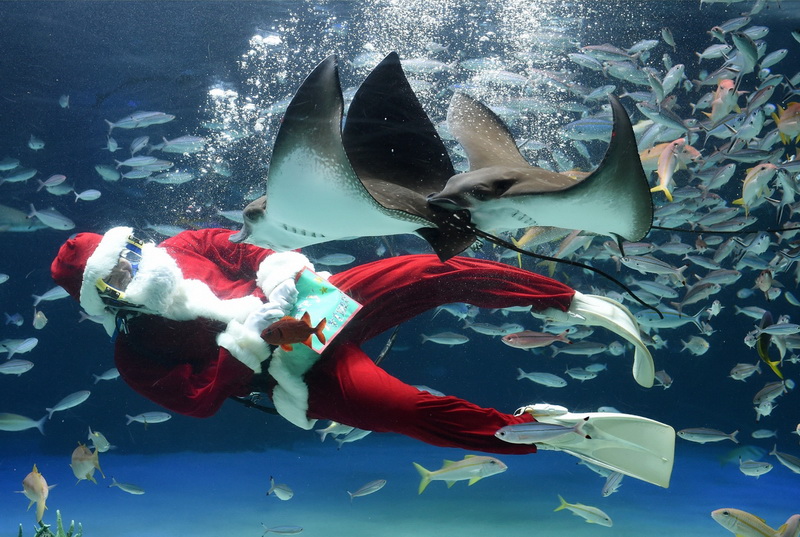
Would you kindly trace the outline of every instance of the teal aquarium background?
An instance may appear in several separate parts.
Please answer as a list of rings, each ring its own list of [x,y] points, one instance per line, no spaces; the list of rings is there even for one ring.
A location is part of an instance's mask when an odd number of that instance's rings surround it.
[[[52,486],[43,522],[54,524],[57,509],[65,520],[81,521],[85,536],[261,535],[264,531],[327,535],[726,535],[709,513],[718,508],[737,508],[761,517],[775,530],[800,509],[800,476],[769,452],[800,456],[797,348],[800,341],[791,326],[773,334],[768,353],[786,379],[770,407],[754,411],[754,398],[765,385],[780,380],[765,363],[745,381],[730,378],[735,365],[760,363],[758,351],[744,342],[766,310],[789,325],[800,322],[796,231],[797,163],[797,133],[791,103],[800,102],[800,2],[592,1],[513,0],[441,2],[370,0],[362,2],[169,2],[37,1],[0,3],[0,312],[0,343],[6,351],[29,337],[38,339],[34,349],[13,356],[35,364],[28,372],[0,374],[0,411],[38,419],[66,395],[89,389],[89,399],[44,421],[44,430],[0,431],[0,535],[34,535],[35,513],[19,490],[34,464]],[[434,483],[420,496],[413,461],[433,470],[468,453],[433,447],[393,434],[374,434],[342,446],[273,416],[229,402],[215,416],[203,420],[174,415],[166,423],[126,425],[126,416],[162,410],[117,380],[94,380],[114,366],[112,342],[99,325],[83,320],[71,299],[33,301],[54,287],[48,269],[59,246],[73,233],[131,224],[157,240],[185,229],[237,227],[242,207],[263,193],[272,145],[284,110],[297,87],[320,60],[337,53],[346,101],[373,67],[392,50],[398,52],[411,85],[445,141],[458,172],[469,169],[465,155],[446,129],[446,107],[455,90],[465,91],[488,105],[507,123],[529,163],[557,171],[590,171],[600,163],[609,139],[604,108],[608,91],[619,96],[635,124],[642,152],[690,133],[680,166],[673,165],[672,201],[655,191],[656,225],[693,231],[654,230],[629,253],[647,253],[677,268],[686,265],[681,278],[642,274],[622,263],[604,236],[588,239],[568,257],[608,272],[663,309],[683,300],[682,327],[655,327],[643,321],[657,368],[670,376],[666,386],[643,389],[630,376],[632,348],[618,348],[609,332],[598,330],[584,340],[612,346],[592,356],[570,354],[563,343],[534,352],[519,350],[469,328],[469,323],[516,323],[529,330],[542,330],[542,322],[520,312],[481,311],[465,322],[446,312],[430,312],[404,325],[382,366],[401,379],[507,412],[529,403],[548,402],[584,412],[608,406],[668,423],[677,430],[702,427],[737,433],[736,440],[699,444],[678,438],[672,485],[666,490],[626,477],[617,493],[601,496],[604,480],[565,453],[543,452],[527,456],[500,456],[509,470],[470,486]],[[349,254],[358,264],[389,255],[429,251],[426,243],[412,236],[357,239],[313,246],[304,252],[335,273],[347,265],[329,254]],[[759,49],[753,67],[739,74],[733,117],[709,124],[718,70],[736,51],[736,32],[748,32]],[[157,145],[182,136],[198,137],[185,153],[169,153],[172,168],[139,178],[114,176],[137,138],[149,137],[137,154],[160,155]],[[553,276],[580,291],[613,296],[637,312],[642,308],[613,283],[586,270],[521,258],[524,268]],[[78,442],[86,443],[89,429],[102,432],[114,448],[98,455],[105,477],[76,483],[69,457]],[[169,122],[129,131],[107,125],[139,111],[157,111],[176,116]],[[614,520],[613,528],[589,524],[559,507],[559,499],[600,508]],[[736,203],[751,168],[777,166],[746,209]],[[526,249],[556,256],[568,232],[549,230],[524,241]],[[556,389],[518,378],[518,369],[562,375],[568,386]],[[718,292],[687,299],[687,287],[723,268]],[[464,254],[518,264],[517,255],[486,243]],[[459,332],[471,338],[467,344],[450,347],[422,340],[437,332]],[[740,472],[740,459],[770,462],[772,470],[758,478]],[[576,381],[564,370],[606,363],[595,379]],[[377,478],[388,482],[378,493],[352,499],[346,494]],[[267,495],[271,477],[295,491],[290,501]],[[642,103],[655,103],[658,132],[648,131]],[[653,187],[659,183],[658,161],[643,153]],[[146,491],[134,495],[112,485],[112,478]],[[372,356],[379,354],[388,334],[365,347]],[[715,44],[734,47],[715,57],[708,48]],[[47,316],[44,327],[34,328],[35,311]],[[624,54],[595,51],[607,43]],[[660,281],[659,295],[641,281]],[[774,131],[782,124],[788,134],[783,141]],[[503,234],[521,240],[524,229]],[[668,72],[675,85],[664,92]]]

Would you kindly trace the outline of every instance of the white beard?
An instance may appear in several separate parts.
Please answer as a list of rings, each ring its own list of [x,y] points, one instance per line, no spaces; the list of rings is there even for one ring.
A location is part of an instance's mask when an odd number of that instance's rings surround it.
[[[137,273],[125,291],[125,300],[142,306],[155,313],[169,319],[183,321],[204,318],[228,323],[232,320],[243,321],[249,313],[262,305],[261,300],[254,296],[223,300],[217,297],[204,281],[193,279],[185,279],[175,260],[163,249],[151,244],[145,244],[142,248],[142,257]]]

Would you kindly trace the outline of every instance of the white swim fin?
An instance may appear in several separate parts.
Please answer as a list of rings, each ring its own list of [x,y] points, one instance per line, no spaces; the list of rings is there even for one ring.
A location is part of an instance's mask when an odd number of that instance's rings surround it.
[[[573,426],[577,423],[585,422],[580,429],[583,434],[562,435],[545,443],[536,443],[538,448],[560,450],[605,468],[663,487],[668,488],[674,460],[675,431],[671,426],[646,418],[629,414],[592,412],[576,413],[552,411],[563,408],[550,405],[532,405],[519,409],[517,413],[531,413],[537,421],[566,426]],[[541,406],[542,412],[536,409]]]
[[[635,348],[633,367],[633,376],[637,383],[646,388],[653,387],[655,376],[655,368],[652,356],[642,340],[636,319],[625,306],[614,300],[605,297],[594,295],[586,295],[576,291],[567,313],[552,307],[539,312],[531,311],[534,317],[553,319],[557,321],[596,326],[601,326],[614,332],[633,344]]]

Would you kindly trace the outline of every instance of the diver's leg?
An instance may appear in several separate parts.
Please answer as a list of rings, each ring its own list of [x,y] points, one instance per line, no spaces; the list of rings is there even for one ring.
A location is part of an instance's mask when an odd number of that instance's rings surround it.
[[[531,306],[535,310],[553,309],[563,311],[568,309],[575,291],[566,285],[544,276],[501,263],[459,256],[442,263],[435,255],[412,255],[386,259],[352,268],[331,276],[330,282],[362,304],[362,308],[347,328],[349,341],[362,342],[421,313],[447,303],[464,302],[480,307],[493,308],[516,306]]]
[[[345,329],[348,340],[360,343],[423,312],[446,303],[463,302],[486,308],[497,308],[513,306],[532,306],[532,313],[541,312],[543,316],[577,324],[602,326],[625,338],[635,346],[633,373],[636,381],[642,386],[652,387],[655,370],[652,357],[641,339],[637,322],[625,306],[609,298],[577,293],[568,286],[544,276],[501,263],[465,257],[455,257],[443,263],[434,255],[414,255],[387,259],[353,268],[331,277],[330,281],[362,304],[363,308]]]
[[[392,376],[379,367],[356,345],[348,343],[339,345],[324,359],[319,361],[305,376],[309,391],[309,404],[308,417],[314,419],[329,419],[351,426],[371,431],[400,433],[437,446],[452,447],[491,453],[522,454],[536,452],[535,446],[508,444],[495,437],[494,433],[503,426],[533,421],[527,414],[517,417],[488,408],[483,408],[453,396],[439,397],[420,391]]]

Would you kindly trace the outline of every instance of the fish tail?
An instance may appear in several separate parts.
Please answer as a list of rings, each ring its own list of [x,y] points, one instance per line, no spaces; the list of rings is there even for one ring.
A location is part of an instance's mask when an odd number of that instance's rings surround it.
[[[126,414],[125,416],[127,419],[126,425],[130,425],[133,421],[135,421],[133,416],[131,416]]]
[[[418,494],[422,493],[431,481],[431,474],[432,472],[426,469],[414,461],[413,464],[414,466],[421,475],[421,479],[418,490]]]
[[[556,340],[563,342],[563,343],[572,344],[573,342],[567,338],[568,331],[566,330],[556,336]]]
[[[672,194],[666,186],[659,185],[654,187],[653,187],[649,190],[654,193],[657,192],[664,192],[665,195],[669,202],[672,202],[673,200]]]
[[[739,442],[736,438],[739,432],[739,430],[735,430],[734,432],[730,434],[730,439],[735,443],[739,444]]]
[[[568,507],[568,504],[562,496],[558,495],[557,495],[561,503],[560,504],[554,511],[559,511],[564,509]]]
[[[93,456],[93,462],[94,468],[95,468],[100,472],[101,476],[105,479],[105,476],[100,466],[99,460],[99,456],[97,448],[96,447]]]
[[[518,368],[518,375],[516,380],[520,380],[524,378],[525,376],[525,372],[520,368]]]
[[[314,333],[320,342],[320,343],[325,344],[326,342],[326,337],[323,333],[327,323],[327,319],[323,318],[314,329]]]
[[[112,122],[106,119],[104,120],[109,126],[109,137],[114,128],[116,126]]]
[[[44,430],[44,423],[48,420],[48,416],[44,415],[41,419],[36,422],[36,427],[42,435],[45,435]]]
[[[36,502],[37,506],[37,523],[41,522],[42,519],[46,508],[45,501],[46,500],[42,499]]]
[[[773,371],[780,379],[784,379],[784,377],[782,373],[779,369],[778,367],[779,361],[776,361],[764,360],[765,362]]]

